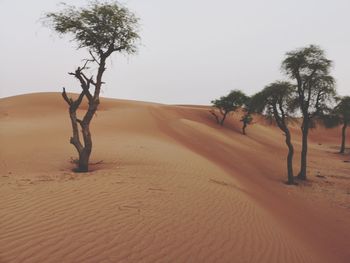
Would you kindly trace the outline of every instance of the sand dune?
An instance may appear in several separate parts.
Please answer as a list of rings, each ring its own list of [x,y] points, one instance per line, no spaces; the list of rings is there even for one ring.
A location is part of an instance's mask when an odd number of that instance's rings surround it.
[[[217,126],[205,106],[175,106],[122,100],[104,99],[92,125],[94,147],[91,162],[92,172],[85,174],[73,174],[70,159],[76,156],[74,149],[68,142],[71,133],[66,106],[58,93],[40,93],[0,99],[0,262],[246,262],[349,262],[350,226],[350,172],[349,155],[341,156],[335,154],[339,140],[339,129],[328,130],[321,128],[311,131],[309,182],[294,188],[284,184],[286,177],[285,160],[286,150],[281,132],[257,115],[257,123],[247,129],[248,136],[240,135],[239,115],[230,116],[225,128]],[[301,133],[295,123],[292,130],[297,152],[294,165],[297,173]]]

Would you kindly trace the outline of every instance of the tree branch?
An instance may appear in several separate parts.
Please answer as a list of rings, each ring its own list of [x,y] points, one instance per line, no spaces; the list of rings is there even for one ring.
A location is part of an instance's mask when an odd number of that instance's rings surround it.
[[[94,85],[95,87],[96,85],[96,84],[93,79],[93,76],[89,77],[91,78],[86,78],[88,77],[82,72],[80,73],[85,80],[88,84],[90,83]]]
[[[73,107],[74,105],[74,110],[78,109],[80,105],[85,94],[85,93],[86,92],[82,91],[79,96],[77,100],[73,102],[74,103],[70,106]]]
[[[209,110],[209,111],[215,118],[218,124],[220,123],[219,117],[217,115],[214,110]]]
[[[67,96],[65,88],[63,88],[62,95],[63,99],[66,101],[69,106],[71,106],[73,104],[73,100]]]
[[[87,78],[82,71],[85,68],[86,64],[85,62],[85,64],[83,67],[83,68],[78,67],[76,71],[74,72],[75,73],[71,72],[67,74],[75,76],[79,81],[80,81],[82,89],[83,89],[84,93],[90,102],[92,100],[92,96],[89,90],[90,79]]]
[[[85,69],[88,67],[86,67],[89,62],[92,62],[90,60],[86,60],[85,63],[82,68],[78,67],[78,69],[80,72]]]
[[[118,47],[113,49],[113,51],[120,51],[126,48],[126,46],[120,46]]]
[[[94,55],[91,50],[89,50],[89,54],[91,55],[93,61],[95,61],[99,66],[100,64],[100,63]]]

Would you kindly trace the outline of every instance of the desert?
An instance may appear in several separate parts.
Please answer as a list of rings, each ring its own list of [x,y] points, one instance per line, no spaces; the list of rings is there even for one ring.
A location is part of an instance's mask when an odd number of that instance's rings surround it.
[[[227,1],[187,0],[168,1],[67,0],[63,2],[53,0],[0,1],[1,64],[0,93],[0,263],[350,263],[350,77],[349,73],[350,19],[350,1],[276,0]]]
[[[295,187],[284,185],[284,163],[286,148],[281,144],[282,132],[262,118],[249,128],[247,137],[241,134],[238,116],[233,115],[223,129],[216,125],[206,106],[179,106],[102,98],[101,108],[92,127],[95,138],[90,172],[79,174],[72,172],[74,165],[70,162],[75,156],[74,149],[66,144],[71,132],[65,104],[59,93],[38,93],[0,99],[1,178],[0,262],[347,262],[350,256],[348,248],[350,237],[349,213],[350,195],[349,153],[343,156],[336,154],[339,141],[339,127],[332,129],[319,128],[311,131],[309,182]],[[292,127],[296,147],[300,147],[299,127]]]

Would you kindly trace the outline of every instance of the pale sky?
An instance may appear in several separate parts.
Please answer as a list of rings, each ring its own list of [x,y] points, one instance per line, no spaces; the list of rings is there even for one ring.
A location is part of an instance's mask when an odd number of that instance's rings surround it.
[[[285,53],[296,48],[312,44],[320,45],[326,52],[328,58],[334,61],[333,75],[336,79],[338,92],[342,95],[350,95],[350,0],[218,0],[214,1],[200,0],[126,0],[121,2],[134,11],[141,20],[141,34],[142,42],[138,54],[128,57],[116,54],[111,59],[105,75],[106,84],[103,88],[102,96],[117,98],[177,104],[209,104],[211,100],[226,94],[233,89],[240,89],[250,95],[258,91],[271,82],[285,78],[280,70],[280,65]],[[76,50],[76,44],[69,41],[69,37],[60,38],[53,31],[44,27],[39,20],[45,12],[60,10],[59,0],[0,0],[0,49],[1,53],[0,74],[0,98],[26,93],[50,91],[59,93],[64,86],[71,92],[79,92],[79,85],[67,72],[75,69],[86,56],[86,52]],[[67,0],[66,3],[80,6],[87,2],[80,0]]]

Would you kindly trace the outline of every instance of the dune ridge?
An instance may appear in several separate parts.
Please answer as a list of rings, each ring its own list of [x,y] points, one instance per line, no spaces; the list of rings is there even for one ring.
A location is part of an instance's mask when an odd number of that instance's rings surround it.
[[[58,93],[39,93],[0,99],[0,158],[0,262],[347,262],[349,258],[350,226],[348,222],[350,203],[348,191],[350,187],[349,163],[344,162],[349,156],[334,155],[339,129],[326,130],[321,128],[311,132],[310,155],[310,177],[312,185],[289,187],[283,184],[286,175],[284,158],[286,151],[280,131],[256,116],[257,123],[247,129],[248,136],[240,135],[239,115],[232,115],[224,128],[217,126],[205,106],[176,106],[102,98],[101,106],[92,124],[94,143],[91,172],[87,174],[74,174],[68,158],[77,156],[69,143],[70,129],[66,106]],[[294,124],[292,131],[297,151],[300,146],[299,128]],[[326,180],[316,176],[320,172],[326,176]],[[298,166],[298,157],[296,153],[295,172]]]

